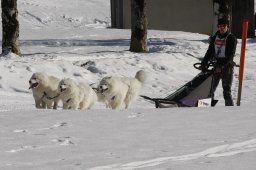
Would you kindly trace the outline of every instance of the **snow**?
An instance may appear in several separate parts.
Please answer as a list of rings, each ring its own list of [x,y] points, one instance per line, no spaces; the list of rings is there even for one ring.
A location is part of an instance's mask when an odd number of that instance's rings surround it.
[[[64,111],[60,108],[56,110],[40,110],[35,108],[32,93],[29,89],[28,80],[34,72],[42,71],[60,78],[69,77],[73,79],[87,83],[97,82],[103,77],[112,75],[133,77],[138,70],[143,69],[148,73],[148,79],[140,94],[152,97],[165,97],[194,77],[199,71],[193,68],[193,64],[200,61],[208,47],[208,36],[189,32],[149,30],[148,37],[149,53],[135,53],[129,52],[131,30],[110,29],[110,2],[103,0],[69,0],[19,0],[20,37],[21,51],[24,57],[20,58],[12,54],[0,58],[0,169],[7,170],[50,170],[54,169],[71,170],[85,169],[94,170],[132,170],[136,169],[169,170],[229,170],[254,170],[256,165],[255,161],[256,151],[256,117],[255,112],[256,88],[255,84],[256,62],[255,54],[256,48],[254,39],[248,39],[246,51],[245,73],[242,92],[241,106],[224,107],[221,84],[217,89],[216,96],[219,102],[215,108],[183,108],[155,109],[153,104],[140,98],[128,109],[113,110],[105,108],[102,103],[98,103],[91,110],[75,111]],[[238,83],[238,67],[235,71],[232,93],[235,103],[237,99]],[[241,42],[239,38],[235,61],[239,64]]]

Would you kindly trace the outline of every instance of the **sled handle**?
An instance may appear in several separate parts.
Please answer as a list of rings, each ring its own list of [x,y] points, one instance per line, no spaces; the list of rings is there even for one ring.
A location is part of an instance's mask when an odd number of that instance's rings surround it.
[[[212,67],[214,67],[215,64],[214,62],[209,62],[207,66],[207,70],[206,71],[212,71]],[[194,68],[198,69],[198,70],[202,70],[202,64],[201,63],[196,63],[192,65],[194,66]],[[210,68],[211,67],[211,68]],[[209,68],[210,68],[210,69]]]

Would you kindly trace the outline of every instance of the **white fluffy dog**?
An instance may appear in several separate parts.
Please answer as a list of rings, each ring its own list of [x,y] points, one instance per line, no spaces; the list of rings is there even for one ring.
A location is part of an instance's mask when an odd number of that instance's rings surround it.
[[[47,107],[49,109],[53,107],[53,109],[57,109],[59,99],[58,96],[58,85],[60,80],[57,78],[53,76],[50,76],[45,73],[39,72],[37,72],[33,74],[29,81],[30,86],[29,89],[32,89],[33,96],[35,101],[35,104],[36,108],[45,108]]]
[[[125,104],[125,109],[127,109],[131,104],[131,103],[135,101],[146,78],[146,73],[142,70],[141,70],[137,72],[135,77],[134,78],[122,77],[106,77],[101,80],[98,88],[99,91],[106,99],[111,108],[114,109],[120,108],[123,103]]]
[[[88,109],[92,107],[96,102],[97,100],[97,96],[95,92],[89,85],[81,83],[78,84],[71,79],[69,78],[65,79],[62,79],[59,84],[59,89],[60,99],[62,100],[63,104],[63,109]]]
[[[90,85],[93,90],[94,90],[97,95],[97,101],[100,102],[104,103],[107,108],[111,108],[111,107],[108,102],[108,101],[105,96],[101,93],[100,94],[99,88],[99,84],[97,83],[93,83],[91,84]]]

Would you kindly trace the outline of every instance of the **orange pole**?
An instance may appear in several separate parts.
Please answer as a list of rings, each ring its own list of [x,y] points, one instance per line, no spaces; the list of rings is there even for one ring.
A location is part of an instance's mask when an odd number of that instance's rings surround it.
[[[242,42],[241,49],[240,63],[239,76],[239,82],[238,93],[237,102],[237,106],[240,106],[241,97],[242,89],[242,84],[244,77],[244,69],[245,55],[246,43],[248,28],[248,19],[244,19],[243,24]]]

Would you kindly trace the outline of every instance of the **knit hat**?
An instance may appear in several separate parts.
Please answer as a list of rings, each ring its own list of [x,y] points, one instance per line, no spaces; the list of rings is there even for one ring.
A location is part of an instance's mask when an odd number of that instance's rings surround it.
[[[225,24],[229,25],[229,20],[226,18],[221,18],[219,19],[218,20],[218,25]]]

